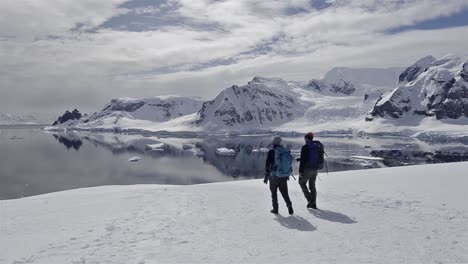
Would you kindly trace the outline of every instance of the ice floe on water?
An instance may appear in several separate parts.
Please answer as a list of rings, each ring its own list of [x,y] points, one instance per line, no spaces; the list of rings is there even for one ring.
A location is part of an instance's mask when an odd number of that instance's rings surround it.
[[[141,157],[137,156],[136,156],[129,158],[128,161],[131,162],[137,162],[141,160]]]
[[[381,161],[385,160],[384,159],[379,157],[363,156],[351,156],[351,158],[366,160]]]
[[[223,147],[221,148],[217,148],[216,153],[216,154],[221,155],[235,155],[235,150],[233,149],[231,149]]]

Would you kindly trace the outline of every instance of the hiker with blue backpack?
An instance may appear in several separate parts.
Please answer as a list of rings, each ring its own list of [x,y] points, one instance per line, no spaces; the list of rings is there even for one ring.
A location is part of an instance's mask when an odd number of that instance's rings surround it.
[[[307,208],[312,209],[317,209],[317,193],[315,184],[317,175],[318,175],[318,170],[323,168],[324,160],[324,148],[323,144],[319,141],[314,141],[314,135],[311,131],[304,136],[305,144],[301,149],[301,153],[299,169],[299,184],[307,201]]]
[[[288,192],[288,187],[287,182],[289,179],[289,177],[292,173],[292,156],[289,149],[286,148],[281,145],[281,137],[274,137],[272,144],[273,146],[271,150],[269,150],[266,161],[265,170],[265,174],[264,183],[266,184],[270,181],[270,188],[273,208],[270,212],[274,214],[278,214],[278,203],[277,192],[279,188],[279,190],[285,202],[288,209],[288,212],[291,216],[294,212],[290,198]]]

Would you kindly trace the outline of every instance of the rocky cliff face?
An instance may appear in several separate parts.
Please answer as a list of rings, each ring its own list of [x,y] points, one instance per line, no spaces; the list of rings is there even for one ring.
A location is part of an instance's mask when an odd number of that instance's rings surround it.
[[[408,83],[415,80],[420,74],[427,70],[430,66],[436,59],[432,56],[426,56],[404,70],[399,76],[399,85],[403,84]]]
[[[438,119],[468,117],[468,72],[467,68],[468,58],[461,58],[453,55],[449,55],[434,61],[432,57],[424,58],[408,68],[400,75],[398,87],[389,94],[380,99],[376,104],[367,120],[371,120],[375,117],[381,117],[400,118],[404,116],[434,116]]]
[[[82,117],[82,114],[76,109],[75,109],[71,112],[67,110],[66,111],[62,116],[58,117],[58,118],[52,125],[54,126],[64,124],[75,123],[79,121]]]
[[[349,95],[353,94],[356,90],[355,86],[350,82],[342,79],[334,80],[336,81],[329,82],[322,80],[318,80],[314,79],[310,81],[309,81],[306,88],[310,90],[316,91],[327,95]]]

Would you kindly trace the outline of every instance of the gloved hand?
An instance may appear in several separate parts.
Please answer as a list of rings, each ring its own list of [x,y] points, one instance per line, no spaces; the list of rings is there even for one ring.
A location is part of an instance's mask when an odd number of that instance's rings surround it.
[[[268,183],[269,175],[269,173],[265,173],[264,176],[264,181],[263,181],[266,185]]]
[[[268,183],[268,178],[265,178],[263,182],[266,184]]]

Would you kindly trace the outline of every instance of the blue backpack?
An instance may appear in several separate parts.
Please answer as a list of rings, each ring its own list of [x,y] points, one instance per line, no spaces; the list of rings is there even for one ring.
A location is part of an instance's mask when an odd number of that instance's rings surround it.
[[[309,144],[309,167],[313,169],[323,169],[324,163],[324,153],[325,153],[323,144],[321,142],[317,141],[311,141]]]
[[[292,173],[292,156],[290,150],[281,146],[280,146],[275,149],[274,169],[272,172],[272,176],[281,177],[289,177]]]

